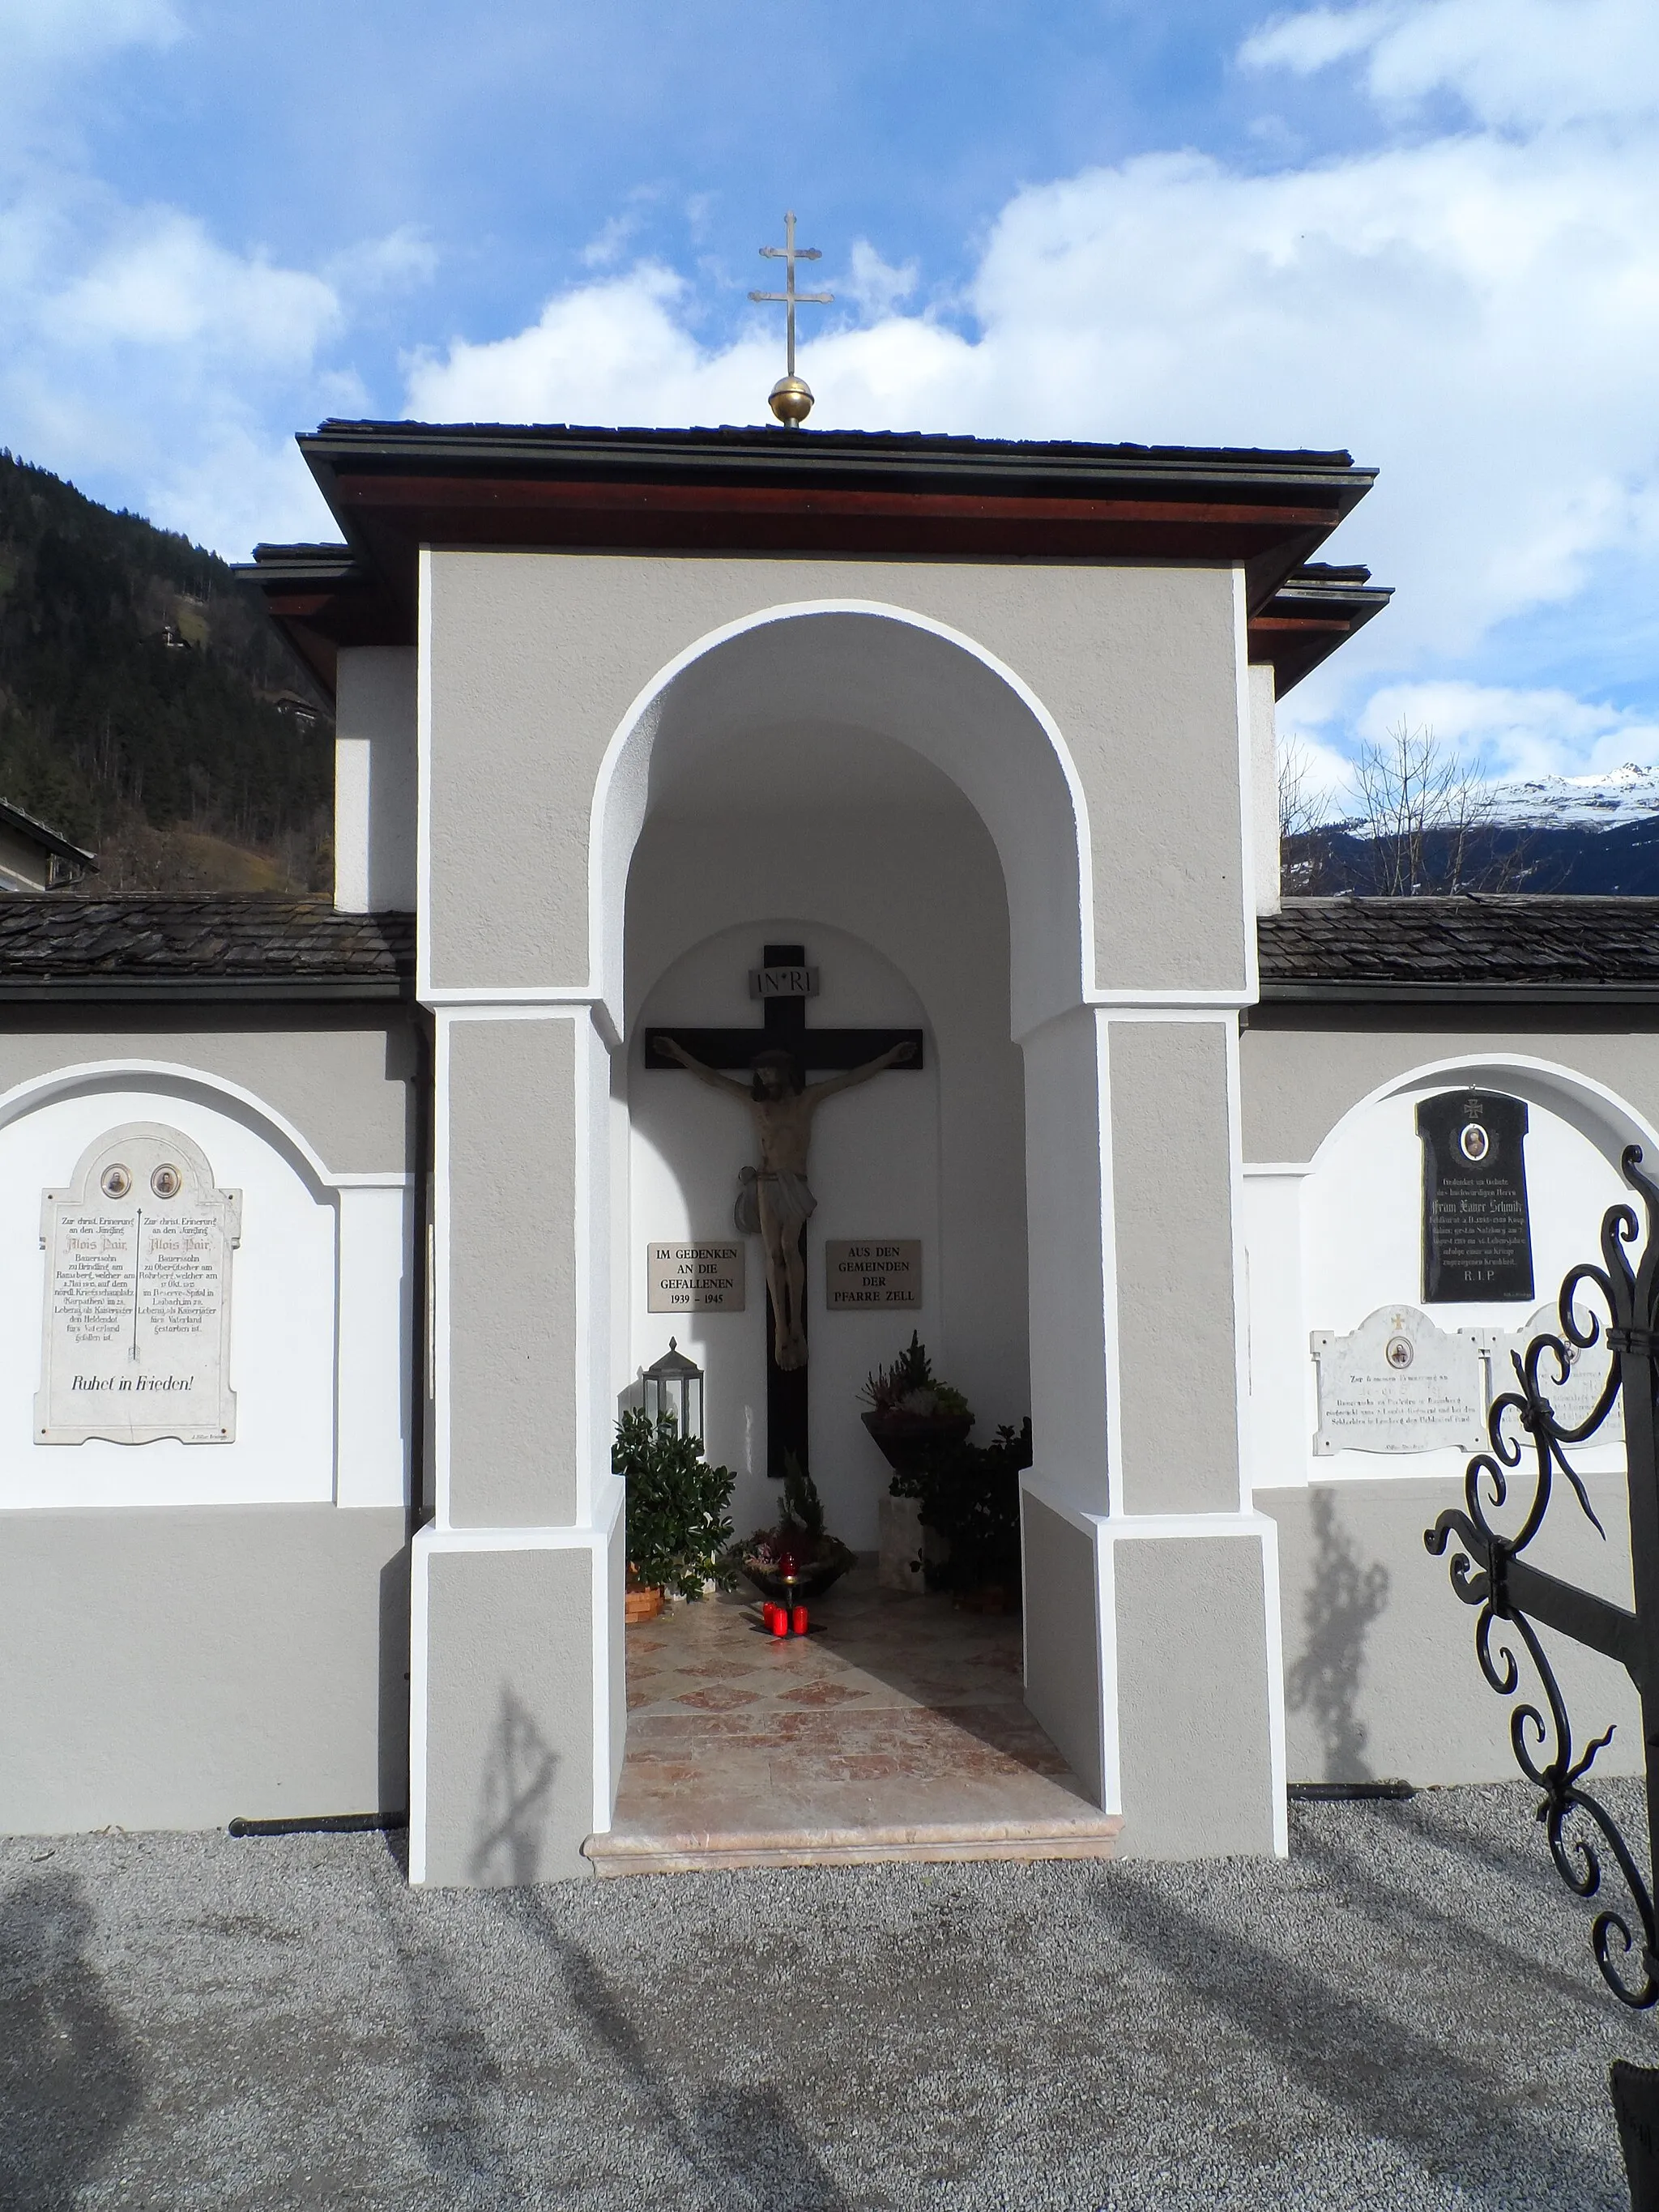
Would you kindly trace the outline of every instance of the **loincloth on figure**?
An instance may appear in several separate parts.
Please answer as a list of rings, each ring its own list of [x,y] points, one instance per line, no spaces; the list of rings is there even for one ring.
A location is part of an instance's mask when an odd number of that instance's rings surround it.
[[[805,1175],[787,1170],[758,1170],[746,1166],[741,1171],[733,1213],[734,1225],[745,1236],[763,1233],[760,1209],[760,1185],[766,1185],[769,1211],[786,1238],[794,1236],[817,1209]]]

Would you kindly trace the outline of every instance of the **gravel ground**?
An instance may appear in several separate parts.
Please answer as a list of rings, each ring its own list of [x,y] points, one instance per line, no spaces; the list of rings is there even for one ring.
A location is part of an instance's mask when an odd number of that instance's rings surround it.
[[[1435,1790],[1405,1804],[1295,1807],[1291,1861],[869,1869],[659,1877],[488,1893],[409,1892],[386,1838],[126,1835],[0,1843],[0,2203],[9,2208],[529,2208],[849,2212],[917,2207],[1140,2212],[1140,2208],[1624,2208],[1626,2200],[1605,2083],[1614,2057],[1659,2063],[1659,2038],[1605,1994],[1587,1948],[1588,1912],[1555,1882],[1523,1790]]]

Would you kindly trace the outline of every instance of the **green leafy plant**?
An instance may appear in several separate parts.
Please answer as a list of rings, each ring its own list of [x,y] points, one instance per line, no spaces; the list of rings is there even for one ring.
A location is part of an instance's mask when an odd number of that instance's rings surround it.
[[[996,1586],[1017,1593],[1021,1580],[1019,1474],[1032,1463],[1032,1428],[1029,1416],[1018,1432],[1004,1425],[990,1444],[979,1448],[965,1442],[939,1445],[927,1452],[913,1470],[895,1475],[892,1492],[920,1499],[921,1522],[949,1540],[949,1559],[927,1569],[930,1585],[967,1592]]]
[[[703,1457],[699,1439],[682,1436],[672,1414],[662,1413],[653,1421],[642,1409],[627,1411],[618,1421],[611,1468],[626,1481],[626,1543],[630,1578],[635,1585],[691,1598],[701,1596],[707,1581],[730,1589],[734,1571],[722,1556],[733,1538],[728,1510],[736,1476],[724,1466],[711,1467]]]
[[[911,1343],[887,1367],[877,1369],[868,1376],[860,1395],[883,1419],[927,1419],[940,1415],[972,1417],[967,1401],[958,1390],[934,1376],[927,1351],[914,1330]]]

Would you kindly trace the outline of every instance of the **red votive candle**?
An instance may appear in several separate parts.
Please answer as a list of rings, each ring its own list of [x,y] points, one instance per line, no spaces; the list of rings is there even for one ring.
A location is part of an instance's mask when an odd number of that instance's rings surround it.
[[[791,1626],[793,1634],[805,1637],[808,1632],[808,1610],[806,1607],[798,1605],[793,1608],[791,1619]]]
[[[763,1615],[765,1628],[769,1633],[774,1631],[775,1616],[779,1609],[775,1601],[768,1600],[763,1602]]]
[[[787,1610],[780,1604],[772,1607],[772,1616],[769,1626],[775,1637],[784,1638],[789,1634],[789,1617]]]

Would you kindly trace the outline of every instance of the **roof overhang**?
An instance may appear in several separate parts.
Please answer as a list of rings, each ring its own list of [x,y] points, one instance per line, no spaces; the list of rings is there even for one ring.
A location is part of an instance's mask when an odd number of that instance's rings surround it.
[[[1278,587],[1263,607],[1251,614],[1248,627],[1249,662],[1273,665],[1276,696],[1281,697],[1389,603],[1393,589],[1370,585],[1369,568],[1312,563],[1296,568]]]
[[[939,560],[1202,562],[1243,565],[1252,618],[1271,613],[1275,597],[1371,486],[1376,471],[1356,467],[1348,453],[1024,443],[904,434],[743,429],[665,431],[329,422],[298,443],[347,541],[343,547],[259,547],[247,570],[314,672],[331,685],[334,654],[342,645],[414,644],[418,555],[422,547]]]

